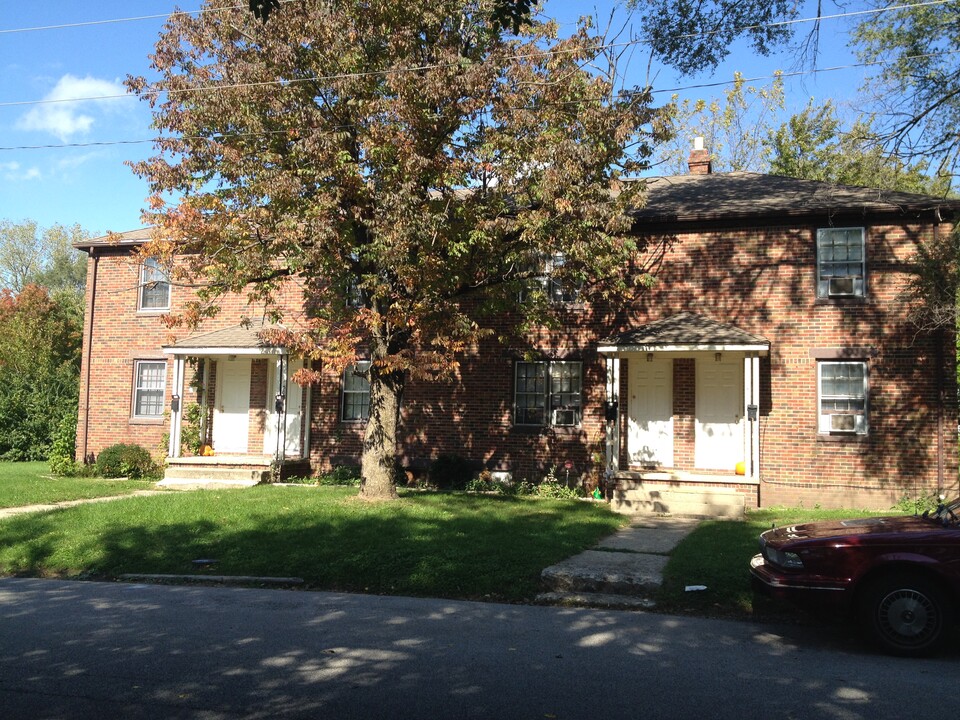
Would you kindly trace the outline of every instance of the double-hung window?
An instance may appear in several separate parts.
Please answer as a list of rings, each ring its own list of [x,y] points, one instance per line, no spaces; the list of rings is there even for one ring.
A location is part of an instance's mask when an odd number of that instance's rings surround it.
[[[135,361],[134,384],[133,413],[134,418],[154,419],[163,417],[166,370],[166,361]]]
[[[866,361],[819,361],[818,366],[818,398],[819,432],[823,434],[846,434],[865,435],[868,429],[867,414],[868,386]]]
[[[369,418],[370,400],[370,386],[367,374],[370,366],[370,361],[361,361],[347,367],[344,371],[342,381],[341,421],[348,422],[364,421]]]
[[[140,273],[139,309],[144,310],[167,310],[170,306],[170,285],[168,277],[155,258],[147,258],[141,266]]]
[[[865,257],[864,228],[822,228],[817,230],[817,297],[823,298],[836,297],[862,297],[865,293]]]
[[[580,286],[568,277],[560,278],[565,262],[565,254],[557,253],[544,258],[541,262],[538,272],[543,272],[537,278],[527,281],[527,286],[520,293],[519,302],[527,303],[533,290],[541,291],[550,304],[557,305],[575,303],[580,299]]]
[[[515,368],[514,403],[514,421],[515,425],[536,426],[576,426],[580,424],[582,409],[582,363],[578,361],[542,361],[538,362],[517,362]]]

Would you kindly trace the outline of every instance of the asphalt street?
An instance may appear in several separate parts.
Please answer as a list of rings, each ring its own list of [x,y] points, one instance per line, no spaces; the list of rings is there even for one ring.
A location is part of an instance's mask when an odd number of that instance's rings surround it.
[[[829,718],[835,720],[955,716],[954,687],[960,675],[960,649],[929,660],[900,660],[876,654],[849,631],[839,627],[775,626],[644,613],[277,590],[187,586],[161,586],[0,578],[0,717],[12,720],[95,718],[332,718],[492,718],[613,720],[619,718]]]

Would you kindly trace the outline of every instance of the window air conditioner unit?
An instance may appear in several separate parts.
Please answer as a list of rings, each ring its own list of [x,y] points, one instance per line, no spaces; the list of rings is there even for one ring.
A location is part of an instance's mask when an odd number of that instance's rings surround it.
[[[577,412],[573,409],[557,409],[553,411],[553,424],[559,426],[571,426],[577,424]]]
[[[828,292],[829,296],[851,296],[855,295],[855,277],[830,277],[828,281]]]
[[[853,414],[835,414],[830,416],[830,426],[831,432],[855,433],[857,426],[857,415]]]

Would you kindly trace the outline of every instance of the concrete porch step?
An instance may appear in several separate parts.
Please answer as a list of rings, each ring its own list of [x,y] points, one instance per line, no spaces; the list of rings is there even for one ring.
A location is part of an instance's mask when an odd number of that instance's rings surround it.
[[[706,518],[742,519],[745,515],[745,496],[733,488],[700,482],[665,482],[661,480],[647,480],[632,478],[617,478],[617,482],[611,493],[611,509],[622,514],[647,514],[684,516]]]
[[[157,485],[170,487],[206,485],[247,487],[270,481],[270,466],[246,464],[242,465],[218,464],[171,464],[166,468],[163,479]]]

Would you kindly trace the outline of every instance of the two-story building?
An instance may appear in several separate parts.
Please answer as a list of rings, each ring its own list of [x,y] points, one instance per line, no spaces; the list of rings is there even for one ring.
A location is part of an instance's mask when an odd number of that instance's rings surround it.
[[[902,294],[916,250],[950,233],[960,203],[936,198],[749,173],[712,174],[707,159],[693,154],[690,175],[649,179],[647,204],[635,213],[634,229],[661,258],[655,284],[625,303],[610,306],[580,302],[575,292],[556,293],[557,324],[507,346],[491,340],[464,354],[454,382],[412,383],[404,395],[402,463],[414,473],[442,453],[459,454],[492,471],[537,481],[551,469],[561,479],[607,474],[613,498],[620,508],[724,514],[729,508],[787,504],[886,508],[903,497],[957,489],[957,405],[955,333],[923,333],[910,321]],[[271,464],[298,473],[357,463],[369,400],[362,365],[304,388],[291,380],[303,361],[263,341],[255,311],[240,297],[226,299],[221,314],[195,332],[169,331],[161,316],[182,306],[191,291],[171,285],[153,261],[139,262],[133,250],[150,239],[149,229],[85,241],[80,247],[89,254],[77,455],[87,459],[117,441],[137,442],[168,456],[168,482],[223,478],[259,480]],[[182,441],[187,430],[200,438],[207,456],[184,457]],[[303,301],[293,286],[286,301],[292,308]]]

